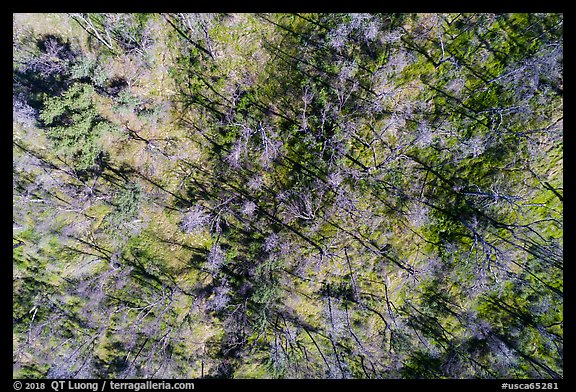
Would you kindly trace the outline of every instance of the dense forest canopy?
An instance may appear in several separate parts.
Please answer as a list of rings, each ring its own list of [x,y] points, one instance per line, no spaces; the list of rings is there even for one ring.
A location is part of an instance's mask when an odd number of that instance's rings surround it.
[[[13,376],[25,378],[563,378],[563,14],[183,14],[13,14]]]

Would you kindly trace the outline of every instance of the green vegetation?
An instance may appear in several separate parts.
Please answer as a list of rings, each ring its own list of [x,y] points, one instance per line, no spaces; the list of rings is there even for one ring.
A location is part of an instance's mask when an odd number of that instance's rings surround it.
[[[24,378],[563,378],[563,16],[559,14],[15,14],[13,36],[13,343],[13,377]]]

